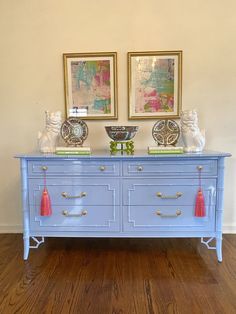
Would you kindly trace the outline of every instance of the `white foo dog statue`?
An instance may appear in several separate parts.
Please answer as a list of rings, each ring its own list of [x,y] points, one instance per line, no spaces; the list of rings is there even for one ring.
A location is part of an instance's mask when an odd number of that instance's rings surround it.
[[[195,110],[186,110],[181,112],[181,130],[183,142],[185,147],[184,146],[184,151],[187,152],[201,152],[203,149],[205,145],[205,130],[200,130],[198,126],[198,118],[197,111]]]
[[[45,111],[46,119],[46,124],[45,129],[41,132],[38,133],[38,143],[40,152],[45,153],[54,153],[60,137],[60,131],[62,119],[61,118],[61,112],[59,111],[53,112]]]

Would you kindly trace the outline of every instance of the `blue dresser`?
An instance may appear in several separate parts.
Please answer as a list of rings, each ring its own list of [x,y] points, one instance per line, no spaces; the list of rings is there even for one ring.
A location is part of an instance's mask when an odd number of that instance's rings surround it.
[[[224,159],[231,154],[206,151],[202,153],[174,155],[149,155],[145,152],[137,152],[134,156],[121,155],[111,156],[105,153],[95,153],[90,156],[65,156],[33,154],[29,155],[18,155],[21,161],[22,193],[22,201],[24,232],[24,259],[28,258],[30,248],[38,248],[40,244],[44,242],[44,237],[144,237],[148,238],[171,237],[197,237],[210,249],[216,249],[218,261],[222,261],[222,226],[224,179]],[[196,196],[199,188],[199,170],[201,170],[202,186],[205,201],[206,211],[205,217],[195,217],[194,213]],[[44,186],[44,174],[46,174],[46,182],[52,205],[52,215],[48,217],[40,215],[40,207],[41,197]],[[217,243],[213,247],[212,242]]]

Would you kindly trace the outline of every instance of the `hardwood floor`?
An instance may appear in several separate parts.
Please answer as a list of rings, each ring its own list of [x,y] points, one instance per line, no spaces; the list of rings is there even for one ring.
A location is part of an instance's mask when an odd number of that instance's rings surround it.
[[[44,244],[37,250],[31,250],[28,261],[22,261],[22,235],[2,235],[0,237],[0,314],[12,313],[35,314],[41,313],[116,314],[129,314],[184,313],[188,314],[197,313],[236,313],[236,235],[224,235],[223,248],[223,263],[218,263],[214,250],[209,250],[196,239],[91,239],[47,238]]]

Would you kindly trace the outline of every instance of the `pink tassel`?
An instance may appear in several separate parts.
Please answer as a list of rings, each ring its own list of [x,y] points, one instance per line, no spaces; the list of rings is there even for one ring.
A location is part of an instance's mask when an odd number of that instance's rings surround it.
[[[40,215],[43,216],[50,216],[52,215],[52,211],[50,197],[46,188],[45,186],[42,194],[41,200]]]
[[[205,205],[204,196],[202,191],[200,187],[200,189],[198,191],[196,199],[195,210],[195,216],[198,217],[204,217],[206,214]]]
[[[199,173],[199,187],[198,192],[196,197],[195,212],[195,217],[202,217],[206,216],[206,212],[205,205],[204,197],[201,186],[201,176],[202,166],[200,166],[198,167]]]
[[[43,167],[44,175],[44,187],[43,192],[41,198],[40,215],[43,216],[51,216],[52,214],[51,202],[50,197],[48,191],[46,187],[46,173],[47,167]]]

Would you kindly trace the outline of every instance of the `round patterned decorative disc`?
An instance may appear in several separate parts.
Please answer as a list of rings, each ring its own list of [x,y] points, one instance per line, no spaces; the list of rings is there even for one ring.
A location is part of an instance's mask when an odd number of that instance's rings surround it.
[[[87,137],[88,135],[88,128],[86,123],[82,120],[81,120],[77,117],[70,117],[64,121],[61,127],[61,135],[64,140],[68,145],[73,146],[81,146]]]
[[[180,135],[180,129],[177,123],[173,120],[164,120],[164,119],[156,122],[152,130],[152,135],[155,141],[158,145],[164,145],[162,146],[172,145],[174,146],[177,142]]]

